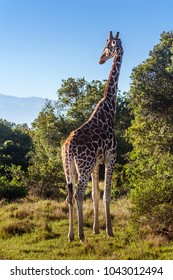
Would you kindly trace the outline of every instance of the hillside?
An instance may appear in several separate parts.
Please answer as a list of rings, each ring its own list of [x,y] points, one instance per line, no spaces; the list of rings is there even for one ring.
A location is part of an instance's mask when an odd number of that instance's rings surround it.
[[[37,97],[34,97],[22,98],[0,94],[0,118],[5,119],[10,122],[13,122],[17,124],[27,123],[29,125],[31,124],[38,115],[38,114],[42,108],[45,102],[45,99]]]

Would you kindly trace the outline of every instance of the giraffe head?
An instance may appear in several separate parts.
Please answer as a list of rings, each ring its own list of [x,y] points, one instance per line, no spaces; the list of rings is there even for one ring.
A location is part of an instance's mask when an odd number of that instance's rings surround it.
[[[115,37],[113,37],[112,32],[111,30],[108,38],[106,42],[106,46],[103,51],[99,61],[100,64],[106,63],[104,62],[118,54],[122,49],[121,40],[117,37],[119,37],[119,32],[116,33]]]

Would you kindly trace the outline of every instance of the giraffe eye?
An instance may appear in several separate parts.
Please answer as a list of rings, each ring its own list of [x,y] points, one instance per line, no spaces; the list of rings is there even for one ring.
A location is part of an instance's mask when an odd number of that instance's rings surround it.
[[[113,48],[116,44],[116,41],[114,39],[112,42],[112,43]]]

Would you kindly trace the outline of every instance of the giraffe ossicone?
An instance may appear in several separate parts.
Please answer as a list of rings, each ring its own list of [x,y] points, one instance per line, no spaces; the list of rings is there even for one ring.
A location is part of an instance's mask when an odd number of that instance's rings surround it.
[[[110,211],[111,187],[112,176],[116,159],[116,148],[117,144],[114,132],[114,121],[116,110],[116,102],[119,76],[123,53],[122,43],[121,42],[118,31],[114,38],[111,31],[100,59],[100,64],[113,57],[113,63],[104,93],[103,97],[97,105],[91,116],[82,126],[71,133],[62,146],[62,157],[68,192],[67,202],[69,207],[69,230],[68,237],[70,242],[74,239],[73,218],[73,213],[74,199],[76,200],[78,219],[78,232],[80,240],[84,240],[83,221],[83,202],[86,188],[91,175],[92,181],[92,196],[94,208],[94,219],[93,230],[95,234],[99,233],[99,202],[100,198],[99,185],[99,165],[104,163],[105,167],[104,190],[103,200],[105,209],[106,223],[106,231],[108,236],[113,236]],[[77,185],[75,185],[77,180]]]

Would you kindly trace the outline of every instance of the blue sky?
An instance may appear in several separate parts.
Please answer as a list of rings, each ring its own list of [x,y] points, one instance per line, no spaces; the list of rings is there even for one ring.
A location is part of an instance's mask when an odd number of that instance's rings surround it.
[[[150,50],[159,42],[160,34],[164,31],[169,31],[173,30],[173,0],[110,0],[106,1],[98,0],[29,0],[0,0],[0,93],[8,95],[12,95],[21,97],[36,96],[45,98],[56,99],[56,91],[61,85],[62,79],[83,77],[88,81],[95,79],[102,80],[108,78],[109,72],[113,61],[109,61],[105,64],[99,66],[98,61],[105,44],[108,34],[111,29],[114,33],[119,30],[124,49],[124,54],[119,83],[119,89],[126,92],[129,88],[130,79],[129,77],[133,68],[146,59]]]

